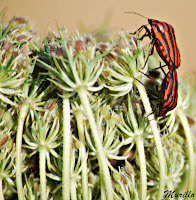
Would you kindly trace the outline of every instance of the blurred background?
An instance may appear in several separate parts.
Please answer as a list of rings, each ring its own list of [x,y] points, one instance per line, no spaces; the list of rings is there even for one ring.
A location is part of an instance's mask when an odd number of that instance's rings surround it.
[[[0,0],[0,10],[7,7],[6,18],[9,19],[15,16],[25,16],[27,17],[38,26],[42,38],[47,34],[49,27],[56,32],[56,22],[60,27],[65,25],[70,33],[77,29],[80,31],[93,31],[100,28],[104,31],[112,32],[113,35],[117,35],[120,30],[126,30],[130,32],[133,32],[143,24],[147,24],[147,20],[136,15],[123,13],[126,11],[132,11],[137,12],[149,18],[167,22],[174,27],[176,38],[181,55],[181,65],[178,70],[179,76],[183,79],[190,75],[196,74],[196,63],[194,59],[196,56],[195,50],[196,42],[196,28],[195,24],[196,14],[195,10],[196,6],[196,0],[185,1],[173,0],[156,1],[158,0],[120,0],[101,0],[97,1],[91,0],[35,0],[32,1],[28,0]]]
[[[189,76],[195,77],[196,71],[196,61],[193,59],[196,58],[196,22],[195,24],[196,16],[196,0],[191,0],[187,1],[171,0],[158,1],[156,0],[97,0],[99,1],[91,0],[0,0],[0,10],[7,8],[6,17],[8,20],[15,16],[25,16],[37,25],[43,41],[44,36],[48,33],[49,28],[57,32],[56,24],[58,23],[59,27],[66,26],[69,33],[73,32],[77,29],[81,32],[93,32],[100,31],[105,37],[108,33],[112,33],[115,37],[121,29],[129,32],[133,32],[138,29],[142,25],[147,24],[147,19],[138,16],[133,14],[126,14],[123,12],[128,11],[137,12],[151,19],[155,19],[169,23],[174,27],[177,42],[181,56],[181,65],[178,70],[178,77],[185,79]],[[194,84],[195,86],[191,85],[193,90],[192,101],[192,116],[195,117],[196,109],[194,111],[196,99],[196,84]],[[192,83],[196,83],[194,78],[191,78]]]

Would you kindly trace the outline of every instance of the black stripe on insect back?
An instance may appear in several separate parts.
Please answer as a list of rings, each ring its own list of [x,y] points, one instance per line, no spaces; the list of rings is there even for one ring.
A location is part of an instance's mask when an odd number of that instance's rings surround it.
[[[179,60],[180,58],[179,51],[176,41],[174,30],[172,26],[166,23],[164,24],[167,26],[170,39],[169,42],[171,42],[172,47],[173,49],[172,54],[173,52],[173,63],[171,57],[170,58],[174,68],[178,68],[180,64],[180,60]],[[170,53],[169,57],[171,55],[171,51]]]
[[[174,50],[175,54],[176,57],[174,58],[178,59],[174,61],[178,61],[173,63],[177,63],[177,66],[179,66],[181,61],[180,58],[180,54],[177,44],[175,35],[173,27],[171,27],[172,29],[172,34],[173,38],[172,43],[175,42],[175,44],[173,44],[175,48],[175,52]]]
[[[169,80],[171,84],[172,83],[169,89],[169,96],[168,94],[166,102],[168,102],[164,108],[168,109],[166,110],[171,110],[176,107],[177,103],[178,89],[178,85],[177,74],[175,70],[171,70],[172,75],[171,76]]]
[[[176,105],[177,104],[178,88],[178,83],[176,70],[170,70],[169,74],[171,72],[169,79],[169,83],[168,87],[169,87],[168,89],[169,93],[167,97],[165,108],[169,110],[173,109]]]
[[[169,100],[171,96],[173,96],[175,91],[174,88],[176,86],[174,86],[176,83],[175,77],[172,76],[174,75],[170,73],[173,73],[173,70],[171,70],[168,72],[168,76],[166,76],[166,84],[167,82],[165,90],[167,89],[167,91],[169,91],[166,97],[168,97],[164,100],[168,101]]]
[[[173,51],[172,51],[174,55],[174,61],[173,63],[170,55],[171,54],[171,50],[169,46],[168,41],[165,36],[165,32],[163,32],[161,31],[159,26],[157,24],[153,24],[153,25],[161,35],[162,37],[162,42],[159,38],[155,38],[159,41],[159,46],[163,46],[162,43],[165,43],[167,47],[168,55],[173,66],[175,69],[175,64],[174,66],[175,60],[175,55],[174,46],[173,42],[171,42],[172,45]],[[170,41],[172,41],[173,38],[172,39],[172,35],[169,26],[168,28],[168,24],[159,22],[157,22],[163,26],[164,30],[166,29],[165,26],[165,25],[167,26],[169,35]]]
[[[158,116],[165,116],[165,114],[175,108],[177,104],[178,90],[178,86],[177,73],[175,69],[170,69],[166,76],[165,77],[162,83],[161,88],[160,99],[159,108],[159,112]]]
[[[167,47],[166,51],[167,50],[168,51],[168,55],[170,58],[171,61],[170,52],[170,50],[169,45],[165,36],[165,33],[161,31],[159,26],[157,24],[153,24],[153,25],[161,35],[162,39],[161,41],[160,38],[156,38],[156,39],[159,43],[159,46],[163,46],[163,43],[165,43]],[[159,22],[159,24],[161,24],[164,28],[165,29],[164,25],[163,24]]]
[[[164,24],[167,26],[170,39],[171,45],[172,43],[173,51],[172,50],[174,58],[174,64],[171,59],[171,63],[172,62],[174,67],[175,67],[175,63],[179,64],[177,63],[179,63],[178,57],[179,59],[179,51],[177,45],[175,36],[173,27],[172,26],[167,24],[167,23]],[[174,43],[175,41],[175,45]],[[176,54],[177,52],[177,56]]]

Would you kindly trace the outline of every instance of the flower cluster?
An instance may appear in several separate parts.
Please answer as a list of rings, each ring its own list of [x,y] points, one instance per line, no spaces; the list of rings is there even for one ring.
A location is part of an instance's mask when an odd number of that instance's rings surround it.
[[[190,124],[194,124],[194,120],[185,113],[190,101],[182,83],[179,88],[179,95],[178,106],[163,118],[155,118],[152,112],[156,110],[157,99],[151,99],[151,94],[148,90],[149,84],[148,78],[141,73],[148,51],[134,35],[121,31],[117,37],[107,42],[99,42],[90,34],[80,35],[79,31],[67,36],[66,28],[59,29],[59,34],[50,31],[41,45],[36,34],[36,28],[26,19],[22,17],[16,17],[6,24],[1,19],[0,26],[1,30],[0,39],[0,139],[0,198],[15,199],[17,194],[18,199],[110,199],[163,199],[164,190],[180,190],[187,177],[188,181],[187,190],[192,190],[194,178],[193,139]],[[148,68],[155,68],[159,63],[155,55],[150,57]],[[160,73],[156,81],[160,83],[163,78]],[[156,88],[152,85],[151,90],[156,92]]]

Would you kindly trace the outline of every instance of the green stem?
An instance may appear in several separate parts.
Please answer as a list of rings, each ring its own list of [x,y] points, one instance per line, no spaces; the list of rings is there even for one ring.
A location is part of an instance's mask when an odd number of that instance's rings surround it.
[[[139,130],[138,131],[138,126],[137,121],[135,117],[135,115],[133,111],[132,105],[129,94],[128,97],[128,110],[130,118],[131,121],[134,128],[134,131],[136,135],[135,140],[139,156],[140,171],[141,177],[141,185],[140,196],[141,200],[145,200],[147,195],[147,179],[146,168],[146,164],[144,148],[143,136]]]
[[[0,179],[0,200],[4,200],[3,189],[3,179]]]
[[[84,161],[82,171],[82,196],[83,198],[81,199],[87,200],[88,198],[88,179],[87,172],[88,174],[87,166],[87,162],[85,160],[86,155],[85,142],[84,130],[83,123],[83,115],[81,111],[77,111],[75,115],[76,117],[77,125],[78,129],[79,139],[82,144],[81,145],[80,152],[81,156],[81,160]]]
[[[41,196],[41,200],[45,200],[47,199],[46,192],[46,168],[45,170],[46,166],[46,149],[45,147],[41,147],[39,151],[39,157],[40,161],[39,159],[40,175],[40,180]]]
[[[105,200],[106,199],[105,188],[103,183],[101,183],[101,199],[99,200]],[[103,180],[100,181],[103,182]]]
[[[22,143],[22,138],[24,122],[28,111],[29,107],[27,104],[23,104],[20,109],[20,112],[18,121],[18,125],[16,139],[16,183],[18,198],[20,200],[24,200],[25,198],[23,190],[22,179],[22,175],[21,171],[22,167],[21,155],[22,155],[21,151]]]
[[[63,100],[63,164],[62,179],[62,189],[63,195],[62,193],[63,200],[70,200],[70,156],[71,140],[70,123],[70,106],[69,99],[65,98]]]
[[[178,109],[177,112],[182,124],[187,142],[188,148],[189,164],[189,171],[188,182],[187,191],[191,191],[193,190],[194,182],[194,156],[193,141],[190,128],[188,122],[187,118],[183,110],[182,109]]]
[[[150,105],[150,104],[145,88],[142,84],[137,81],[135,81],[135,85],[137,86],[139,92],[145,109],[146,113],[148,116],[148,118],[154,138],[157,150],[158,157],[159,161],[159,170],[160,174],[159,179],[159,189],[158,193],[157,200],[161,200],[164,194],[165,184],[165,177],[166,173],[165,160],[164,153],[161,141],[160,135],[156,122],[154,118],[154,115],[150,114],[152,113],[152,109]]]
[[[77,196],[76,193],[77,195],[76,189],[76,185],[75,181],[71,181],[70,186],[71,184],[71,200],[77,200]]]
[[[80,89],[78,92],[80,99],[86,113],[87,118],[88,118],[91,130],[92,136],[94,140],[95,145],[97,152],[98,159],[101,177],[103,180],[105,188],[106,198],[108,200],[112,200],[113,198],[113,191],[112,186],[111,179],[107,163],[107,159],[104,150],[103,145],[102,145],[98,130],[93,113],[91,109],[91,108],[88,97],[87,96],[87,91],[82,88],[80,88]]]
[[[137,138],[135,139],[138,152],[139,156],[140,171],[141,177],[141,187],[140,196],[141,200],[145,200],[146,199],[147,191],[147,181],[146,168],[146,164],[144,148],[143,138],[141,134],[135,137]]]

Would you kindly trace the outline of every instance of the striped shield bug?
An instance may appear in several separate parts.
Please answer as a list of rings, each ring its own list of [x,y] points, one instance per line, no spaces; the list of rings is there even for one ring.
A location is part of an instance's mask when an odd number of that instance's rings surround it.
[[[156,89],[159,93],[158,97],[159,101],[158,108],[159,106],[159,113],[155,115],[158,117],[162,117],[166,115],[166,113],[170,111],[175,108],[177,104],[178,90],[178,86],[177,73],[175,69],[169,69],[169,70],[162,82],[160,92],[158,89],[159,84],[153,79],[148,75],[142,72],[141,73],[148,77],[151,81],[155,83],[156,87]],[[152,95],[157,96],[157,95],[148,88],[147,89]],[[145,84],[144,86],[146,87]]]
[[[141,26],[137,31],[133,33],[134,35],[138,31],[140,32],[143,28],[146,30],[145,34],[139,39],[141,40],[147,36],[151,39],[152,39],[151,46],[149,53],[146,60],[143,68],[144,68],[148,60],[149,56],[153,54],[154,46],[155,46],[157,51],[159,55],[168,67],[168,68],[177,69],[180,65],[181,61],[180,57],[180,53],[176,42],[175,33],[173,27],[169,24],[165,22],[157,21],[159,20],[150,19],[140,14],[133,12],[125,12],[127,13],[131,13],[136,14],[147,19],[151,27],[151,31],[146,25]]]
[[[177,104],[178,90],[178,86],[177,73],[175,69],[170,69],[166,76],[165,77],[161,85],[161,89],[159,99],[160,97],[159,108],[159,112],[158,116],[165,116],[165,114],[169,111],[173,110],[176,106]]]

